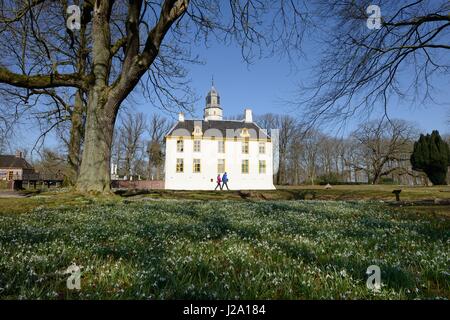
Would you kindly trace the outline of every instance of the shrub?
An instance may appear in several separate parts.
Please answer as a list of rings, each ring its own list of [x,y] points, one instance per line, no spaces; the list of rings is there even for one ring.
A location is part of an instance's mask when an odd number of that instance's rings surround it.
[[[384,177],[380,179],[380,183],[386,185],[391,185],[395,184],[395,182],[393,178],[385,177]]]
[[[331,173],[322,175],[318,177],[318,182],[320,185],[333,184],[335,185],[340,184],[342,179],[341,178],[337,173]]]
[[[425,172],[427,176],[434,185],[445,185],[448,168],[450,164],[450,146],[440,137],[439,133],[436,129],[431,135],[427,134],[426,137],[422,134],[417,142],[414,143],[414,149],[410,160],[414,170]]]

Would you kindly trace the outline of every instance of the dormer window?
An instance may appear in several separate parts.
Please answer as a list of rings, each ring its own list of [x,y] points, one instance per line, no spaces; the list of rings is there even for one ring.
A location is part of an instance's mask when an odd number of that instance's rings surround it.
[[[249,133],[248,129],[247,128],[243,128],[241,131],[240,135],[241,137],[248,138],[250,136]]]
[[[194,136],[200,136],[202,135],[202,131],[200,126],[195,126],[193,133]]]

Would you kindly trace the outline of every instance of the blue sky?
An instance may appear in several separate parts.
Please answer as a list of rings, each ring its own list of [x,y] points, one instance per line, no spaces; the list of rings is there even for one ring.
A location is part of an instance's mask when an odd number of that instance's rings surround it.
[[[211,77],[214,76],[215,86],[221,97],[221,103],[226,117],[243,113],[244,108],[251,108],[255,114],[271,113],[288,114],[295,117],[299,115],[299,111],[285,104],[285,100],[294,99],[299,81],[306,83],[311,81],[313,72],[311,68],[314,61],[311,56],[315,54],[313,45],[306,45],[305,50],[306,56],[296,61],[296,67],[292,67],[291,63],[286,58],[274,57],[256,60],[250,65],[243,62],[239,47],[215,43],[208,48],[200,47],[193,53],[198,53],[204,60],[206,64],[189,66],[192,87],[201,98],[196,104],[196,116],[201,117],[204,105],[204,99],[211,86]],[[441,133],[450,133],[450,127],[448,123],[450,116],[450,79],[441,78],[435,85],[437,90],[435,97],[441,104],[436,104],[430,101],[427,105],[412,105],[411,101],[392,99],[388,112],[390,117],[403,119],[413,122],[422,131],[430,131],[437,128]],[[355,119],[347,124],[345,132],[351,132],[359,120]],[[148,111],[151,107],[145,106],[140,106],[141,111]],[[375,118],[380,117],[380,113],[375,113],[370,117]]]
[[[195,105],[195,114],[197,118],[201,117],[204,104],[204,99],[211,86],[211,77],[214,76],[215,85],[220,94],[225,116],[231,116],[243,113],[244,108],[251,108],[255,114],[271,113],[288,114],[295,117],[299,115],[299,111],[287,106],[283,101],[293,99],[296,93],[296,85],[300,82],[307,83],[311,81],[313,74],[310,68],[314,62],[316,49],[311,42],[306,42],[304,47],[305,57],[299,58],[296,62],[296,68],[284,57],[276,56],[255,61],[250,65],[244,63],[239,48],[233,45],[228,46],[215,42],[210,42],[207,47],[198,44],[193,50],[193,55],[199,54],[204,63],[200,65],[188,65],[192,88],[200,98]],[[431,102],[421,106],[411,106],[410,101],[391,101],[389,112],[390,118],[399,118],[414,122],[421,132],[429,132],[434,129],[438,129],[442,133],[450,133],[450,127],[448,122],[450,117],[450,79],[442,77],[439,82],[434,84],[439,91],[434,97],[443,104],[438,105]],[[32,123],[24,126],[22,133],[18,134],[15,146],[19,145],[29,149],[33,146],[38,132]],[[134,110],[143,112],[149,115],[153,112],[158,112],[154,107],[136,94],[134,100],[139,104],[132,107]],[[351,120],[344,129],[337,134],[345,135],[356,127],[357,120]],[[55,139],[49,135],[46,144],[51,147],[57,147]],[[379,114],[373,114],[373,118],[379,117]],[[331,128],[321,128],[326,131]],[[333,133],[333,129],[328,131]]]

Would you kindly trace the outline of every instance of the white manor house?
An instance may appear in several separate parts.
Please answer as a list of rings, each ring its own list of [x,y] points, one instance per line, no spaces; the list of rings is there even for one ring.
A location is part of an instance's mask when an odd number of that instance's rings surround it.
[[[204,118],[200,120],[186,120],[183,113],[179,113],[179,120],[169,132],[166,137],[165,182],[165,189],[180,190],[213,190],[216,186],[216,178],[218,174],[222,175],[226,171],[229,179],[228,184],[230,190],[238,190],[275,189],[273,182],[273,148],[272,141],[265,130],[261,129],[252,119],[252,113],[251,109],[245,109],[243,120],[223,120],[223,112],[220,102],[220,97],[213,85],[206,98],[206,106],[204,110]]]

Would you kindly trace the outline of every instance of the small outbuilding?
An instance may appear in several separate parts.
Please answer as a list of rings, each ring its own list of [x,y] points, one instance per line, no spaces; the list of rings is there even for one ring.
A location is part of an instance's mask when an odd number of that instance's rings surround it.
[[[2,183],[8,186],[8,188],[15,188],[14,181],[21,181],[27,179],[31,175],[35,174],[35,171],[32,165],[25,160],[22,152],[16,152],[16,155],[0,155],[0,181],[6,181],[6,183]]]

